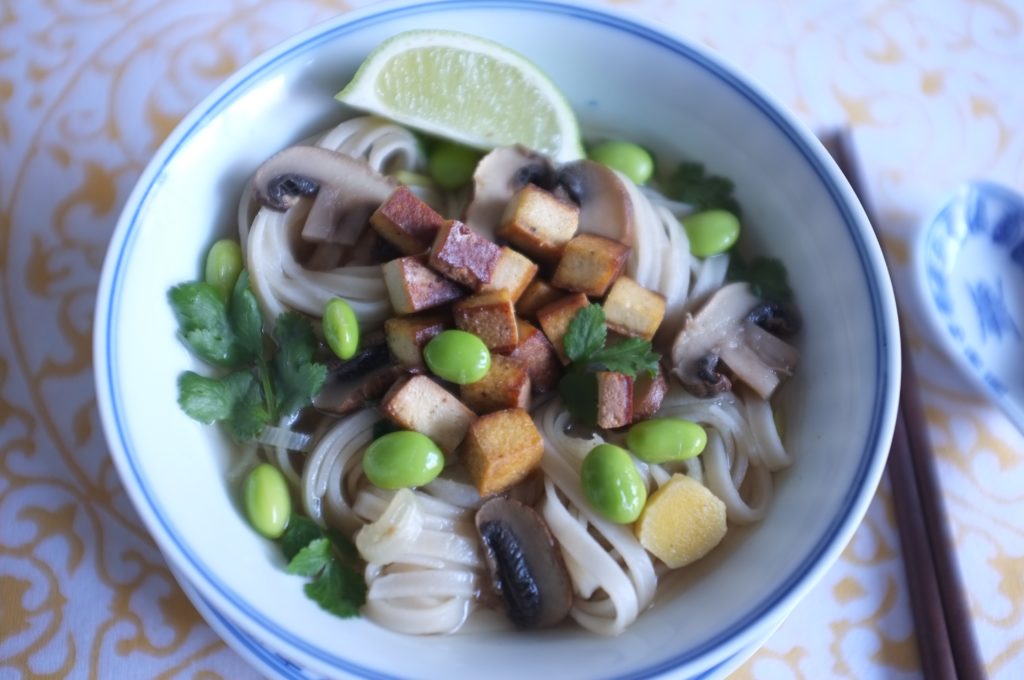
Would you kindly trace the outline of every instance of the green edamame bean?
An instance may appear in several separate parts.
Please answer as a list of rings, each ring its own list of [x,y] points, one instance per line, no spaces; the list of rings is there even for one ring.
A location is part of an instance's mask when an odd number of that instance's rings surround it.
[[[428,161],[428,168],[430,175],[436,184],[445,189],[456,189],[466,184],[471,180],[477,164],[481,156],[479,152],[468,147],[450,142],[443,141],[438,143],[431,151]]]
[[[397,431],[382,436],[370,444],[363,457],[363,470],[370,482],[382,489],[393,489],[422,486],[434,479],[444,467],[444,455],[438,446],[428,437],[415,431]]]
[[[652,176],[654,169],[654,162],[649,152],[639,145],[624,141],[608,141],[595,146],[590,153],[591,159],[626,175],[637,185],[645,184]]]
[[[634,522],[639,516],[647,500],[647,490],[642,478],[627,451],[617,446],[609,444],[600,444],[592,449],[584,459],[581,468],[581,480],[584,493],[588,500],[599,513],[612,522],[623,524]]]
[[[716,209],[694,214],[683,218],[682,223],[688,237],[692,254],[698,257],[707,257],[721,253],[731,248],[738,238],[740,231],[740,224],[738,218],[727,210]]]
[[[423,355],[428,368],[437,376],[460,385],[476,382],[484,377],[490,369],[491,359],[489,350],[479,337],[469,332],[458,330],[446,330],[431,339],[424,348]]]
[[[230,296],[239,275],[243,268],[243,260],[240,245],[232,239],[223,239],[214,243],[209,250],[205,264],[205,281],[216,289],[225,301]]]
[[[649,463],[662,463],[687,459],[699,455],[707,444],[707,434],[703,427],[696,423],[678,418],[664,418],[644,421],[631,426],[626,438],[627,447],[640,459]]]
[[[264,463],[259,465],[249,473],[244,486],[244,504],[247,516],[252,526],[261,534],[269,538],[277,538],[281,536],[289,521],[291,513],[291,499],[287,482],[280,470],[270,464]]]
[[[322,319],[322,326],[325,340],[333,352],[340,358],[346,360],[354,356],[358,348],[359,338],[359,327],[357,318],[350,305],[344,300],[340,298],[332,298],[325,307]]]

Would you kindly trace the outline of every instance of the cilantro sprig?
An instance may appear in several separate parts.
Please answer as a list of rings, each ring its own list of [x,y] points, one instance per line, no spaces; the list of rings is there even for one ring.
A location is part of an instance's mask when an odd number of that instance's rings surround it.
[[[572,363],[559,382],[559,392],[568,410],[577,420],[592,425],[596,425],[597,413],[597,371],[619,372],[635,378],[638,373],[645,372],[652,376],[656,374],[660,355],[652,350],[650,342],[639,338],[627,338],[615,344],[607,345],[607,326],[603,310],[599,304],[591,304],[579,310],[570,323],[563,340],[564,351]]]
[[[698,162],[684,161],[668,179],[665,188],[667,194],[683,202],[691,204],[699,211],[715,209],[724,209],[741,218],[741,208],[734,195],[734,184],[730,179],[707,173],[703,164]]]
[[[355,547],[348,539],[333,531],[325,531],[311,520],[300,516],[293,516],[280,540],[282,552],[289,561],[286,572],[311,579],[304,586],[305,594],[323,609],[343,618],[358,616],[360,607],[365,603],[367,590],[366,584],[360,568],[358,553]]]
[[[178,402],[183,411],[195,420],[208,424],[219,422],[238,440],[256,438],[267,424],[291,415],[310,403],[313,396],[321,389],[326,378],[326,367],[314,360],[317,344],[310,321],[294,312],[286,312],[277,318],[271,340],[266,339],[262,312],[250,286],[247,272],[242,272],[228,300],[224,300],[213,286],[204,282],[189,282],[173,287],[169,292],[169,300],[178,322],[180,338],[197,357],[213,367],[233,370],[219,377],[206,377],[192,371],[184,371],[178,378]]]
[[[757,257],[748,261],[735,254],[730,259],[726,278],[730,281],[744,281],[748,283],[753,294],[762,299],[769,302],[787,303],[793,299],[793,293],[788,283],[787,270],[781,261],[773,258]]]

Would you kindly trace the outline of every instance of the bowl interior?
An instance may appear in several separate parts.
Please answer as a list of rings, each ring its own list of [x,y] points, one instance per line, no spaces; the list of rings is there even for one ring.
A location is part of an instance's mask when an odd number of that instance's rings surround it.
[[[312,669],[361,675],[444,676],[448,669],[482,668],[493,678],[545,673],[567,678],[654,674],[674,667],[691,674],[725,659],[771,628],[838,553],[860,520],[879,477],[892,426],[897,368],[893,299],[877,247],[851,194],[816,142],[743,80],[707,54],[641,26],[584,8],[538,3],[468,2],[393,6],[354,14],[297,38],[243,70],[190,115],[162,148],[133,194],[112,243],[97,306],[97,380],[104,421],[115,459],[134,502],[170,561],[211,604],[246,632]],[[351,115],[332,99],[371,48],[398,31],[422,27],[447,28],[480,34],[519,50],[544,68],[572,101],[585,131],[613,132],[651,147],[663,163],[687,156],[734,180],[745,212],[743,250],[780,258],[786,265],[806,326],[799,341],[803,365],[783,392],[787,443],[797,463],[775,476],[776,496],[763,523],[731,534],[722,548],[666,585],[664,594],[625,634],[611,641],[572,627],[532,634],[482,632],[427,639],[392,634],[364,620],[339,621],[302,596],[300,579],[286,575],[276,548],[249,530],[226,477],[234,459],[230,443],[215,429],[194,424],[176,406],[176,378],[183,369],[202,370],[179,341],[166,294],[170,286],[196,277],[206,250],[216,238],[234,233],[237,197],[254,168],[271,153]]]

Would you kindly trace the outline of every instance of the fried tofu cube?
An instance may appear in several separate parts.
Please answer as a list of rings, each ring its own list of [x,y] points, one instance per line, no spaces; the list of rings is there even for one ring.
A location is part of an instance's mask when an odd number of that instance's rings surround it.
[[[611,429],[622,427],[631,423],[633,418],[633,378],[623,373],[607,371],[596,372],[597,386],[597,423],[600,427]]]
[[[528,412],[520,408],[499,411],[481,416],[469,428],[461,454],[462,460],[482,497],[501,492],[520,482],[539,466],[544,450],[543,440]]]
[[[529,323],[521,319],[517,319],[519,343],[509,356],[523,367],[527,371],[533,389],[538,392],[545,392],[553,387],[561,374],[561,362],[546,335]]]
[[[491,281],[501,253],[501,248],[457,220],[446,220],[437,232],[430,251],[430,266],[447,277],[475,291]]]
[[[507,356],[494,354],[489,372],[481,380],[460,386],[460,398],[468,407],[478,414],[484,414],[511,408],[530,409],[531,380],[528,373],[518,362]]]
[[[665,316],[666,302],[662,295],[641,286],[634,280],[626,276],[620,276],[612,286],[603,304],[603,308],[608,328],[623,335],[637,337],[651,341]]]
[[[660,409],[663,400],[668,390],[668,383],[664,372],[659,364],[656,375],[652,376],[645,372],[638,373],[633,386],[633,421],[636,422],[653,418]]]
[[[679,568],[700,559],[721,542],[727,532],[726,505],[703,485],[691,478],[681,474],[676,474],[650,496],[640,516],[634,525],[634,533],[644,548],[671,568]]]
[[[522,317],[535,318],[538,311],[543,307],[561,298],[565,293],[540,278],[534,278],[529,284],[516,302],[517,313]]]
[[[518,331],[513,303],[507,290],[478,293],[459,301],[452,308],[455,326],[460,329],[477,335],[492,352],[511,352],[518,344]]]
[[[562,363],[568,365],[569,359],[564,350],[564,337],[572,320],[580,309],[590,304],[585,294],[580,293],[564,296],[564,297],[541,308],[537,313],[538,321],[544,333],[547,337]]]
[[[556,287],[597,297],[603,296],[610,286],[619,276],[625,266],[630,251],[629,247],[618,241],[592,234],[580,234],[571,239],[566,245],[552,279],[552,284]]]
[[[518,249],[531,256],[546,262],[554,262],[560,257],[565,246],[576,233],[579,223],[579,208],[575,204],[559,199],[552,194],[532,184],[528,184],[513,196],[507,205],[498,234]]]
[[[445,304],[464,296],[463,290],[453,282],[445,278],[427,266],[425,255],[397,258],[382,265],[385,283],[393,309],[397,314],[409,314]]]
[[[476,414],[440,385],[425,375],[414,375],[397,381],[381,400],[380,409],[383,415],[402,428],[419,432],[428,437],[449,456],[453,454],[464,439],[471,424],[476,418]]]
[[[522,254],[506,246],[501,246],[500,254],[494,268],[490,282],[481,286],[480,291],[488,291],[505,289],[509,291],[510,296],[513,302],[517,301],[534,278],[539,266]]]
[[[422,350],[426,343],[444,330],[449,325],[444,315],[429,313],[390,318],[385,321],[384,328],[386,342],[392,355],[406,370],[423,371],[425,367],[422,355]]]
[[[370,224],[379,235],[397,248],[405,255],[414,255],[428,251],[438,231],[446,220],[405,186],[399,186],[389,197],[370,217]]]

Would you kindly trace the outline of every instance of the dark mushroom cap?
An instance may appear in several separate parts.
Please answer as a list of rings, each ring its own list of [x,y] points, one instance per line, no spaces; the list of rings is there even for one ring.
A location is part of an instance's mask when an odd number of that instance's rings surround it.
[[[554,625],[567,616],[572,604],[572,591],[571,582],[560,552],[543,519],[531,508],[517,501],[502,497],[495,497],[481,506],[476,515],[476,524],[491,572],[493,587],[504,602],[507,615],[520,628],[538,628]]]
[[[252,194],[259,203],[273,210],[285,211],[303,197],[316,196],[302,232],[304,238],[311,241],[329,241],[349,246],[354,244],[367,226],[370,215],[385,201],[397,185],[394,180],[379,174],[363,161],[332,150],[310,146],[294,146],[283,150],[264,162],[257,170],[252,181]]]

